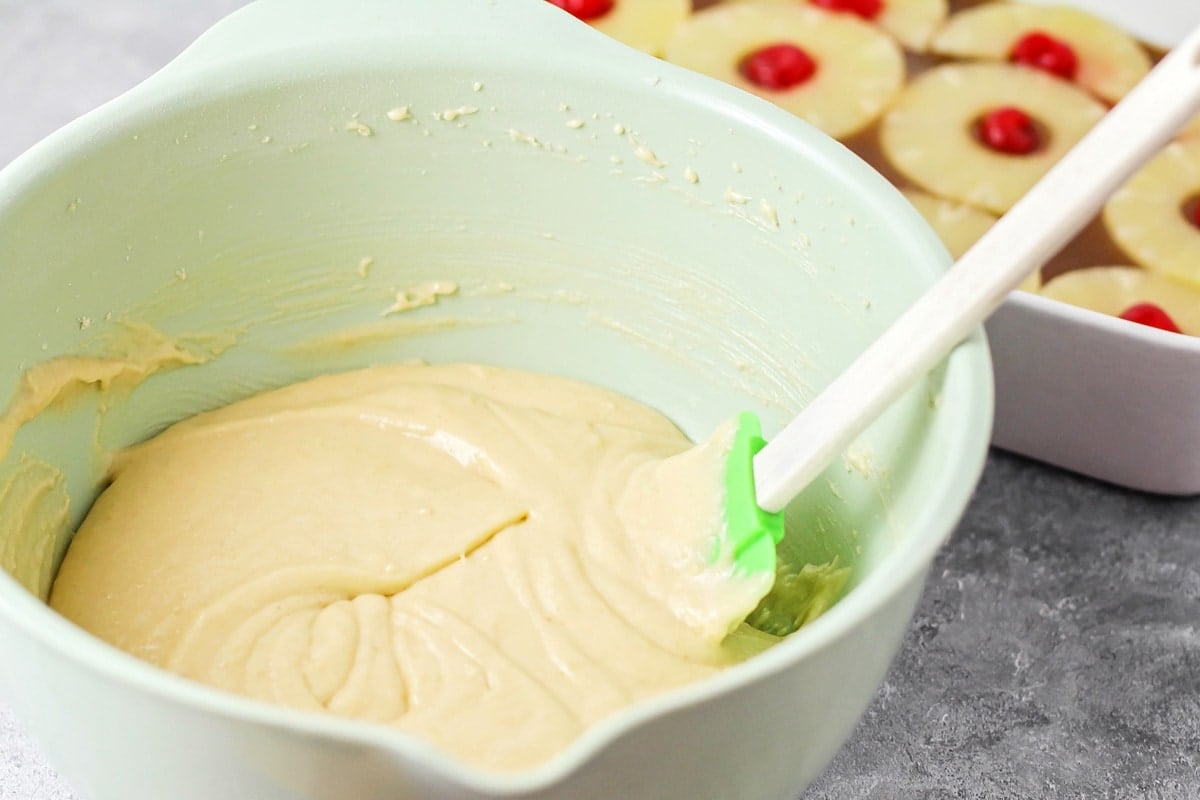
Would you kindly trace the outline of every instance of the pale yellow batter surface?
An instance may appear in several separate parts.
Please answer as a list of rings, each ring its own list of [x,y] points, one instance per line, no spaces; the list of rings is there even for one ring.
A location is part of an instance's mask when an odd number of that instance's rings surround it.
[[[67,553],[52,592],[51,605],[94,634],[143,659],[205,683],[270,702],[395,725],[483,768],[514,771],[545,761],[591,724],[634,701],[707,676],[778,641],[740,623],[769,589],[774,575],[734,575],[728,555],[710,558],[722,532],[723,468],[733,430],[722,427],[707,444],[695,448],[667,419],[640,404],[597,388],[546,375],[466,365],[403,365],[318,378],[195,417],[116,457],[111,485],[97,501]]]

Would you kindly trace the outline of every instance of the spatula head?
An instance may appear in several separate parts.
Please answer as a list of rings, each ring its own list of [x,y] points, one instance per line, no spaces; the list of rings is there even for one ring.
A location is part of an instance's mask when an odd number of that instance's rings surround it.
[[[759,419],[752,412],[743,412],[738,419],[738,426],[726,466],[726,540],[723,547],[731,548],[737,570],[743,573],[776,572],[776,545],[782,540],[784,533],[784,514],[766,512],[757,504],[753,464],[754,455],[765,445]]]

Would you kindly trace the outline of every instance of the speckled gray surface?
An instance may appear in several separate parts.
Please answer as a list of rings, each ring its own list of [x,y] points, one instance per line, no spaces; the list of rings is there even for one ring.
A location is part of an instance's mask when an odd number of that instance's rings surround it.
[[[1200,798],[1200,501],[1154,497],[1112,488],[1003,453],[993,453],[975,496],[953,538],[936,560],[923,601],[889,677],[853,738],[805,800],[848,798],[1146,798],[1180,800]]]
[[[925,597],[890,674],[855,735],[803,800],[859,798],[1093,798],[1171,800],[1200,800],[1200,501],[1157,498],[1109,487],[1001,453],[994,453],[964,520],[934,566]],[[142,79],[242,0],[194,0],[185,4],[158,0],[0,0],[0,164],[6,163],[46,133]],[[50,767],[0,704],[0,800],[81,800]]]

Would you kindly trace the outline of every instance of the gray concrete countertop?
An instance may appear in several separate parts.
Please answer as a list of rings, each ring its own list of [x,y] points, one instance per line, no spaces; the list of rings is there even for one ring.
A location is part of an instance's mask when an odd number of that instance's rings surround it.
[[[1159,498],[1110,487],[994,451],[967,514],[932,569],[926,593],[887,680],[852,738],[804,800],[859,798],[1089,798],[1185,800],[1200,798],[1200,500]],[[0,166],[47,133],[144,78],[242,0],[194,0],[185,4],[158,0],[0,0]],[[0,800],[81,800],[48,764],[5,708],[0,705]]]

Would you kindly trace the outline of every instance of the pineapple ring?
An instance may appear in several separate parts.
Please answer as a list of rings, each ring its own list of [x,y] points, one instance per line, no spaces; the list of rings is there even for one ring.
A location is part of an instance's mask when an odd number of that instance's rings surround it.
[[[675,30],[665,47],[666,60],[708,75],[768,99],[834,137],[847,137],[865,128],[877,118],[902,88],[905,77],[905,63],[902,51],[893,39],[872,25],[850,15],[828,13],[806,5],[761,2],[716,6],[697,13]],[[739,72],[740,59],[762,47],[780,43],[795,44],[816,60],[818,67],[811,79],[790,89],[775,91],[754,85]]]
[[[1006,212],[1040,177],[1104,115],[1106,107],[1075,86],[1035,70],[1000,63],[965,63],[941,65],[919,76],[903,91],[881,123],[880,143],[889,160],[907,178],[929,192],[998,213]],[[1028,156],[994,152],[976,139],[973,123],[989,111],[1006,106],[1019,107],[1049,129],[1049,140]]]
[[[1118,316],[1136,304],[1146,302],[1156,305],[1168,314],[1184,334],[1193,336],[1200,335],[1200,289],[1181,281],[1133,266],[1105,266],[1080,269],[1064,273],[1048,281],[1040,293],[1045,297],[1112,316]]]
[[[1200,228],[1188,221],[1181,211],[1182,206],[1200,193],[1200,136],[1170,143],[1108,200],[1104,208],[1103,219],[1108,232],[1127,255],[1141,266],[1200,286]]]
[[[609,36],[637,49],[657,56],[661,55],[665,42],[677,26],[686,19],[691,10],[691,0],[615,0],[612,9],[604,15],[587,22],[593,27]]]
[[[1145,50],[1131,37],[1118,27],[1089,13],[1071,7],[1022,5],[1018,3],[990,3],[955,13],[933,38],[930,49],[936,54],[949,57],[1007,61],[1014,45],[1027,33],[1039,31],[1061,40],[1073,49],[1077,58],[1077,66],[1074,82],[1109,103],[1117,103],[1149,70],[1152,62]]]
[[[988,212],[966,204],[944,199],[928,193],[913,189],[906,189],[903,193],[906,198],[929,224],[945,245],[952,258],[959,259],[995,222],[998,217]],[[1035,271],[1017,288],[1029,292],[1037,292],[1041,285],[1040,272]]]
[[[966,204],[944,199],[928,193],[907,188],[903,193],[905,197],[930,225],[946,247],[952,258],[956,259],[963,255],[994,223],[998,217],[990,213]]]
[[[915,52],[927,52],[934,33],[948,18],[948,0],[883,0],[883,7],[879,14],[872,22],[894,37],[903,47]],[[726,0],[730,3],[755,2],[771,2],[795,4],[808,2],[812,0]]]

